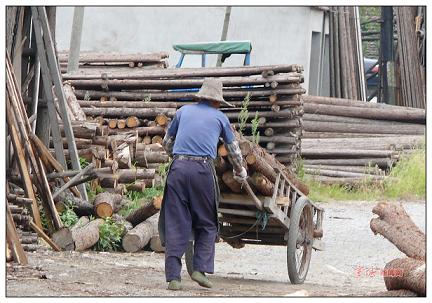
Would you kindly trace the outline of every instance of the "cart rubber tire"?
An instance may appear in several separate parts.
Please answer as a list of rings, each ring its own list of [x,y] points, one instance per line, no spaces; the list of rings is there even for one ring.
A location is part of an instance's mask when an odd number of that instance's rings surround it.
[[[194,241],[189,241],[185,254],[185,261],[188,274],[191,276],[193,272],[193,264],[194,246]]]
[[[302,284],[305,280],[309,268],[312,250],[313,232],[313,208],[307,197],[300,197],[296,202],[293,209],[291,211],[290,224],[288,233],[287,250],[287,264],[289,279],[292,284]],[[305,229],[308,234],[307,240],[302,247],[306,249],[306,253],[303,249],[302,257],[302,261],[299,268],[297,268],[297,242],[299,238],[300,224],[301,218]]]

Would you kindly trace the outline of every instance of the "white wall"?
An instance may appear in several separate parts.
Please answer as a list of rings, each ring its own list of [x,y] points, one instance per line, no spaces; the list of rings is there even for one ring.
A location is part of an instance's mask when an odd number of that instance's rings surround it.
[[[225,12],[225,7],[86,7],[84,19],[81,51],[111,51],[125,53],[167,51],[170,55],[169,66],[174,66],[178,62],[179,54],[172,49],[172,44],[206,41],[216,41],[220,39]],[[322,25],[322,11],[307,7],[232,7],[227,40],[252,40],[251,65],[284,64],[302,64],[305,68],[305,79],[304,88],[308,87],[311,38],[311,31],[321,31]],[[58,7],[57,16],[56,36],[58,50],[65,50],[69,48],[71,27],[73,16],[73,7]],[[199,67],[201,62],[199,56],[186,57],[183,66],[192,67]],[[235,65],[242,65],[244,56],[234,55],[227,59],[224,66]],[[215,55],[208,60],[211,66],[215,66]]]

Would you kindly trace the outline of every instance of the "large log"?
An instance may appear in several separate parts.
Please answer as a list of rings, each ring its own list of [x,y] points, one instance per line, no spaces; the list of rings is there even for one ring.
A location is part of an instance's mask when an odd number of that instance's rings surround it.
[[[303,148],[301,150],[301,156],[310,158],[314,157],[327,158],[336,157],[367,158],[365,157],[376,158],[387,158],[391,157],[397,153],[391,150],[369,150],[347,149],[336,149],[336,147],[333,149],[318,149],[315,147],[309,149]]]
[[[158,225],[159,213],[157,213],[152,216],[143,222],[137,225],[131,230],[123,237],[122,242],[123,249],[127,252],[135,252],[140,250],[149,243],[150,239],[158,233]]]
[[[151,250],[152,250],[158,253],[165,252],[165,248],[166,247],[162,246],[161,241],[159,235],[156,235],[152,237],[150,241],[150,246]]]
[[[123,101],[103,101],[105,102],[97,101],[89,101],[79,100],[78,103],[82,108],[89,107],[93,107],[100,108],[98,107],[115,108],[122,108],[126,107],[127,108],[177,108],[177,103],[173,102],[146,102],[138,101],[134,102],[128,101],[127,102]]]
[[[154,198],[150,201],[146,202],[144,205],[137,209],[126,217],[126,220],[130,222],[133,226],[135,226],[144,221],[155,214],[160,210],[162,202],[162,197],[159,196]]]
[[[392,123],[384,127],[380,124],[376,124],[372,120],[370,124],[347,123],[339,122],[315,121],[305,120],[303,122],[303,130],[310,132],[330,132],[357,133],[380,134],[406,134],[415,135],[413,134],[423,135],[425,132],[425,126],[421,124],[405,123]]]
[[[123,79],[88,79],[84,80],[80,79],[76,80],[69,80],[74,87],[81,88],[93,88],[97,87],[122,88],[155,89],[184,88],[198,88],[202,86],[204,79]],[[290,72],[292,73],[280,74],[270,77],[255,76],[235,77],[231,77],[215,78],[222,82],[224,87],[240,86],[247,85],[262,85],[274,82],[281,84],[298,83],[302,81],[302,75],[295,72]]]
[[[165,52],[151,53],[147,53],[125,54],[118,53],[100,52],[82,52],[79,57],[80,63],[92,63],[97,62],[101,63],[112,62],[159,62],[161,59],[168,58],[169,54]],[[69,53],[66,51],[60,51],[58,54],[59,62],[68,62],[69,57]]]
[[[266,196],[272,196],[273,194],[274,188],[274,184],[263,175],[261,173],[255,172],[251,177],[250,179],[255,188],[263,195]]]
[[[315,175],[319,175],[333,177],[345,177],[352,178],[350,177],[359,178],[370,178],[374,176],[371,174],[354,172],[350,172],[338,170],[323,169],[309,168],[304,168],[305,175],[306,174]]]
[[[391,125],[395,123],[402,123],[406,124],[409,122],[405,121],[398,122],[392,121],[385,121],[380,119],[351,117],[332,115],[333,114],[324,115],[326,114],[309,113],[305,112],[302,117],[304,121],[319,121],[334,122],[347,123],[370,124],[378,124],[384,126]],[[424,124],[424,120],[422,123],[420,120],[419,124]],[[408,121],[411,122],[416,122],[414,121]]]
[[[370,223],[370,227],[374,234],[378,233],[382,235],[397,247],[401,251],[409,257],[425,261],[426,247],[425,234],[416,226],[400,203],[392,203],[380,202],[372,210],[373,213],[378,215],[380,217],[371,219]]]
[[[104,219],[96,219],[92,221],[79,228],[74,229],[72,232],[72,236],[74,241],[74,250],[78,251],[82,251],[91,247],[97,243],[99,239],[99,226],[104,223]]]
[[[301,144],[303,149],[325,149],[330,148],[341,149],[345,148],[370,150],[377,149],[397,149],[412,148],[420,145],[424,143],[425,137],[415,135],[413,136],[406,135],[402,136],[398,136],[363,138],[325,138],[303,139]]]
[[[102,97],[112,96],[120,100],[128,101],[129,100],[141,101],[150,96],[152,101],[157,100],[165,100],[172,101],[178,99],[190,99],[196,93],[188,92],[176,92],[152,91],[144,92],[146,91],[134,92],[112,91],[108,92],[93,90],[75,90],[75,95],[82,100],[88,92],[92,98],[98,99]],[[273,89],[264,89],[260,88],[256,89],[233,89],[225,88],[223,91],[223,97],[226,99],[236,98],[241,100],[248,95],[252,98],[255,97],[267,97],[275,94],[282,95],[303,94],[306,90],[300,87],[301,88]]]
[[[118,194],[114,194],[106,192],[102,192],[104,193],[100,193],[95,197],[94,204],[94,208],[96,215],[102,218],[111,217],[113,213],[114,213],[117,208],[118,211],[118,206],[122,201],[123,200],[122,195]]]
[[[115,117],[125,117],[134,115],[139,118],[151,118],[156,116],[159,114],[163,114],[169,117],[173,117],[175,114],[175,109],[171,108],[129,108],[125,107],[119,108],[96,108],[84,107],[83,110],[86,115],[92,116]]]
[[[81,121],[85,121],[86,119],[85,113],[83,112],[73,91],[73,90],[72,86],[68,83],[63,84],[63,88],[67,103],[70,109],[74,119],[73,120]]]
[[[377,166],[381,168],[390,168],[393,164],[393,160],[386,158],[355,158],[351,159],[304,159],[303,162],[306,165],[322,165],[343,166]]]
[[[420,112],[419,108],[404,107],[379,103],[366,102],[358,100],[339,98],[328,97],[318,96],[306,95],[302,95],[302,99],[305,103],[330,105],[339,106],[345,106],[356,107],[377,109],[385,109],[389,111],[402,109],[405,110],[411,110]]]
[[[170,157],[166,154],[158,151],[151,151],[149,150],[141,151],[141,149],[139,153],[138,150],[135,156],[135,161],[138,165],[143,167],[147,167],[148,163],[163,163],[168,162],[169,158]]]
[[[416,293],[420,296],[426,296],[426,265],[424,260],[418,260],[410,258],[398,258],[386,264],[384,271],[386,273],[384,276],[384,280],[387,290],[397,290],[404,289],[412,291]]]
[[[165,133],[165,129],[163,127],[157,126],[154,126],[150,127],[137,127],[133,129],[109,129],[107,134],[110,135],[116,135],[129,133],[134,134],[138,134],[139,136],[154,135],[162,135],[162,137]]]
[[[93,215],[95,214],[93,204],[92,204],[87,201],[80,198],[74,197],[71,193],[67,192],[63,192],[59,194],[55,200],[55,205],[58,212],[61,212],[65,210],[67,204],[69,203],[73,206],[73,211],[79,216],[88,216]]]
[[[242,190],[241,184],[234,179],[232,170],[228,170],[224,172],[222,176],[222,179],[225,185],[229,187],[232,192],[236,193],[240,193]]]
[[[304,69],[299,65],[268,65],[266,66],[248,66],[234,67],[212,68],[193,68],[171,69],[144,70],[140,73],[116,74],[106,76],[110,78],[134,79],[139,78],[146,79],[157,78],[176,78],[201,77],[211,77],[234,76],[242,76],[259,75],[266,71],[271,71],[275,73],[300,72]],[[88,75],[83,75],[78,73],[63,74],[64,79],[100,79],[100,74]]]

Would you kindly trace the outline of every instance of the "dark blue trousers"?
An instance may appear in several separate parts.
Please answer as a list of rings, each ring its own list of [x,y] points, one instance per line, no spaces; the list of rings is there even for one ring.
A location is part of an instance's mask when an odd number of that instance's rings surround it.
[[[181,259],[186,250],[191,233],[193,230],[195,240],[193,266],[194,270],[213,274],[214,270],[215,242],[217,235],[217,211],[216,206],[213,173],[209,162],[179,159],[176,159],[172,164],[167,179],[164,198],[165,232],[165,269],[166,281],[170,281],[176,279],[180,280],[180,276],[182,266]]]

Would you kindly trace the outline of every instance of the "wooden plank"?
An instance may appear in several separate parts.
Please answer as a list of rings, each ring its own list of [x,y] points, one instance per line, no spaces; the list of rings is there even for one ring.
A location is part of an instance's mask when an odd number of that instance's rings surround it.
[[[248,196],[244,195],[227,193],[222,193],[219,200],[220,203],[225,203],[227,204],[240,205],[255,206],[255,204],[253,200]]]
[[[61,112],[62,120],[64,126],[64,130],[68,143],[68,147],[73,169],[81,169],[73,131],[70,119],[67,112],[67,106],[62,84],[60,72],[59,71],[55,54],[54,43],[53,43],[47,17],[45,7],[38,7],[36,8],[32,7],[32,14],[34,13],[40,23],[44,33],[43,37],[45,44],[45,49],[48,61],[48,65],[53,82],[55,92]],[[88,200],[86,189],[84,184],[80,184],[78,188],[84,200]],[[35,28],[41,28],[36,25],[35,23]]]
[[[55,243],[50,239],[48,235],[46,235],[44,231],[40,228],[32,221],[30,221],[30,226],[40,237],[44,239],[44,241],[52,247],[54,251],[61,251],[61,250],[56,243]]]
[[[36,7],[32,7],[32,17],[34,25],[34,30],[38,52],[37,52],[40,64],[42,78],[42,82],[47,103],[49,121],[51,128],[55,151],[56,158],[61,164],[63,168],[67,168],[66,161],[63,150],[60,129],[58,122],[57,115],[54,102],[54,97],[52,89],[52,81],[49,70],[41,31],[41,27]],[[40,124],[47,123],[45,115],[44,119]],[[46,144],[48,147],[49,143],[48,136]]]
[[[17,162],[23,183],[26,196],[32,200],[31,211],[34,220],[36,224],[40,227],[42,227],[39,211],[35,195],[33,188],[33,184],[29,172],[29,170],[25,156],[24,148],[23,148],[14,122],[13,115],[9,102],[6,102],[6,108],[7,112],[6,114],[7,122],[12,143],[16,154],[19,160]]]
[[[219,208],[219,212],[223,214],[228,214],[241,216],[250,217],[256,218],[256,213],[255,211],[241,210],[229,209],[223,208]]]
[[[63,166],[55,159],[49,151],[49,150],[37,136],[33,134],[30,134],[29,136],[34,146],[42,160],[49,162],[44,164],[47,166],[47,164],[51,165],[58,173],[60,173],[64,172]],[[76,197],[81,198],[81,194],[75,186],[74,187],[70,187],[70,189],[74,194]],[[64,182],[68,182],[69,181],[69,177],[63,177]]]
[[[13,255],[15,261],[22,265],[27,265],[28,263],[27,257],[20,242],[20,241],[13,219],[9,206],[8,202],[6,203],[7,213],[7,223],[6,238]]]

